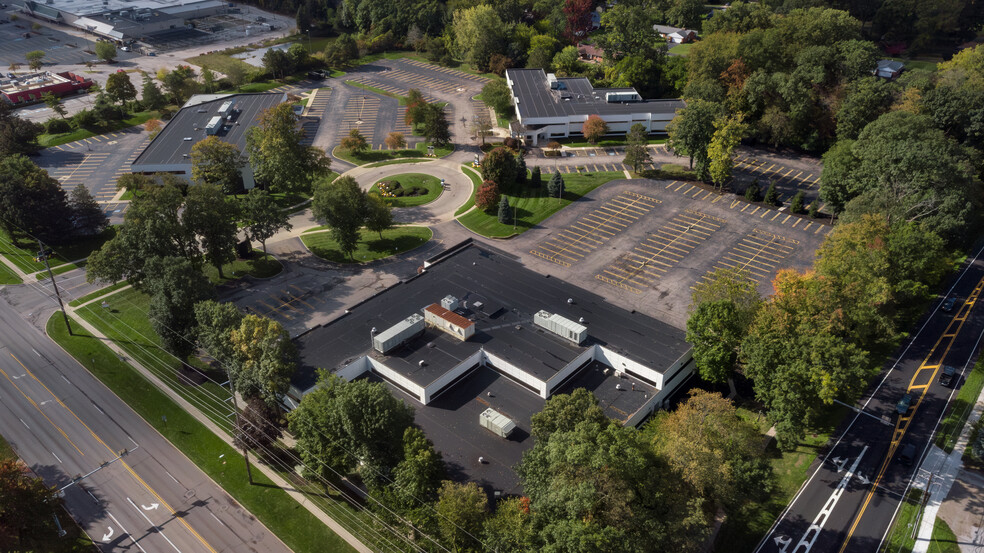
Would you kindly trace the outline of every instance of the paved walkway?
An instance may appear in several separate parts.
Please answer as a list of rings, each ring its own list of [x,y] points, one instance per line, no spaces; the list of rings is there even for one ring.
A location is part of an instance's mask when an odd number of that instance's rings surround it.
[[[962,455],[968,443],[973,426],[980,417],[984,406],[984,391],[983,389],[950,455],[935,445],[931,445],[931,450],[917,473],[913,486],[925,491],[928,487],[930,495],[923,513],[917,538],[912,553],[926,553],[929,547],[934,525],[942,503],[946,500],[963,466]],[[952,528],[959,536],[961,532],[956,528]],[[982,550],[973,548],[966,551]]]

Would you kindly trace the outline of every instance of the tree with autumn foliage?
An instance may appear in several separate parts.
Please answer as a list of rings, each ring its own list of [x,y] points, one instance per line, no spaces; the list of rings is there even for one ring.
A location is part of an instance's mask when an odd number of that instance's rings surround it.
[[[41,478],[34,476],[22,462],[16,459],[0,460],[0,546],[5,551],[10,547],[20,551],[19,545],[28,545],[25,540],[46,535],[55,535],[54,518],[61,506],[62,499],[58,497],[54,488],[45,484]],[[16,537],[15,543],[5,543],[5,537]]]
[[[563,11],[566,21],[566,26],[564,31],[564,35],[572,44],[577,45],[583,40],[592,29],[591,14],[594,2],[593,0],[566,0],[564,4]]]
[[[596,144],[599,139],[609,132],[608,124],[598,115],[589,115],[583,126],[583,134],[592,144]]]
[[[499,206],[501,194],[498,184],[493,181],[486,180],[475,194],[475,204],[478,209],[488,212]]]
[[[406,101],[405,123],[411,127],[423,123],[426,115],[427,102],[420,91],[412,88],[408,90]]]

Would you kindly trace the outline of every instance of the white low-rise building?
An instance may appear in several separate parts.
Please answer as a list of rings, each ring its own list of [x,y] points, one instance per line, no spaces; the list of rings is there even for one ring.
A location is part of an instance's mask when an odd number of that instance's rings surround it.
[[[517,115],[517,120],[512,128],[512,136],[523,139],[533,146],[552,139],[574,136],[583,136],[583,125],[590,115],[597,115],[607,122],[610,134],[626,134],[634,124],[642,124],[649,133],[665,131],[666,125],[685,104],[681,99],[645,99],[633,88],[617,88],[597,89],[585,78],[559,78],[540,69],[508,69],[505,74]]]

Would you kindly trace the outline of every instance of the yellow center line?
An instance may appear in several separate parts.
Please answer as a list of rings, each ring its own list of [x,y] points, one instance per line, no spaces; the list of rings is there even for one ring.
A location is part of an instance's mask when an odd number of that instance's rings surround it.
[[[845,551],[864,513],[887,470],[889,464],[902,439],[907,431],[909,423],[914,416],[926,394],[928,389],[928,385],[917,385],[916,381],[920,372],[925,370],[932,371],[930,382],[934,380],[942,363],[930,364],[929,362],[944,339],[948,341],[940,359],[945,359],[969,314],[984,287],[984,278],[982,278],[964,304],[964,308],[960,309],[950,322],[945,330],[928,353],[910,381],[907,391],[922,390],[908,414],[898,419],[889,449],[873,482],[855,518],[839,551],[841,553]],[[956,329],[950,333],[951,328],[956,322]],[[948,333],[951,337],[945,338]]]
[[[0,372],[14,387],[63,437],[76,449],[79,454],[84,456],[84,454],[72,440],[68,437],[67,433],[56,424],[43,412],[38,404],[24,392],[2,368],[0,368]]]

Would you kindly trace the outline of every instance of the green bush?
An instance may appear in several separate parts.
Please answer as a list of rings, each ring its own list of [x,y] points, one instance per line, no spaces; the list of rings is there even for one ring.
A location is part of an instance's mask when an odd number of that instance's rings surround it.
[[[801,213],[804,211],[805,201],[805,195],[804,191],[800,190],[796,194],[791,201],[791,209],[790,207],[792,213]]]
[[[68,120],[61,118],[53,118],[47,120],[44,124],[46,133],[51,134],[57,134],[69,132],[72,130],[72,126]]]
[[[745,190],[744,195],[745,199],[749,201],[754,202],[759,201],[761,191],[759,183],[756,178]]]
[[[770,182],[765,197],[764,201],[768,204],[777,207],[781,205],[779,198],[779,194],[777,190],[774,182]]]
[[[819,204],[818,200],[814,200],[809,207],[809,216],[814,219],[818,217],[819,211]]]

